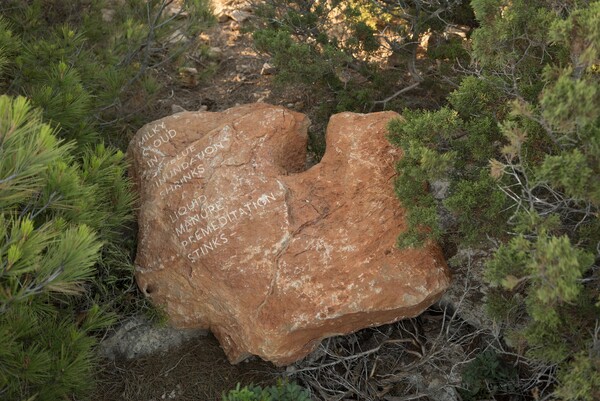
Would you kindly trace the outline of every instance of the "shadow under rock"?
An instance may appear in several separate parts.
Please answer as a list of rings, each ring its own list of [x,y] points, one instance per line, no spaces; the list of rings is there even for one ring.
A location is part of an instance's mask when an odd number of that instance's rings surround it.
[[[118,400],[141,401],[178,400],[178,401],[221,400],[223,392],[233,389],[238,382],[243,386],[248,384],[271,385],[276,383],[278,375],[283,371],[270,363],[254,358],[236,365],[230,364],[214,336],[206,335],[187,341],[169,352],[130,359],[103,360],[96,376],[97,385],[91,401],[114,401]]]

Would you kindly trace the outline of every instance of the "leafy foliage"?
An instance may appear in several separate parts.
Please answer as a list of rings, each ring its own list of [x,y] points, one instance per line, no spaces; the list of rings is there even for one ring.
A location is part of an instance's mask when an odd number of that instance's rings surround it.
[[[462,382],[463,388],[460,392],[464,400],[469,400],[492,399],[499,393],[505,393],[513,391],[516,387],[517,371],[511,366],[500,358],[498,354],[491,350],[487,350],[477,355],[473,361],[466,366],[462,373]]]
[[[223,395],[223,401],[310,401],[311,399],[308,391],[294,383],[280,381],[277,385],[263,388],[259,386],[247,386],[240,388],[239,382],[236,388]]]

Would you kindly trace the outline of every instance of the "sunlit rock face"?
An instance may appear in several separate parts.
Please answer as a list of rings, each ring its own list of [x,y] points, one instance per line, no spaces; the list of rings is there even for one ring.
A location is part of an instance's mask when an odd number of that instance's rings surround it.
[[[220,113],[185,111],[143,126],[130,143],[131,172],[139,195],[139,241],[136,262],[138,285],[157,305],[163,307],[174,327],[211,329],[234,364],[253,354],[282,366],[308,355],[323,338],[415,316],[438,299],[449,284],[448,271],[439,247],[433,243],[417,249],[396,249],[396,238],[406,227],[404,212],[393,192],[394,165],[402,153],[386,141],[386,124],[398,114],[390,112],[366,114],[341,113],[331,118],[327,132],[327,150],[320,163],[305,171],[308,120],[304,115],[279,107],[259,103],[233,108]]]

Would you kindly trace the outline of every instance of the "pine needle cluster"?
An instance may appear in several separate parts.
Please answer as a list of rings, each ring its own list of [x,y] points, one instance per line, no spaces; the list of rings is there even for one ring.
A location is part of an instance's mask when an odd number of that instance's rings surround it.
[[[115,231],[130,218],[131,196],[123,172],[123,153],[108,150],[101,145],[85,151],[79,161],[73,155],[74,144],[58,140],[55,129],[42,121],[42,113],[22,97],[13,99],[5,95],[0,97],[0,229],[0,334],[4,342],[0,353],[0,389],[4,399],[27,399],[35,395],[38,400],[54,400],[89,389],[94,357],[91,349],[95,342],[90,335],[111,323],[113,319],[106,307],[91,300],[92,287],[101,285],[96,266],[107,244],[115,241]]]
[[[189,0],[175,13],[169,12],[170,0],[87,1],[30,0],[24,1],[8,0],[0,3],[0,87],[5,94],[0,97],[0,339],[0,400],[37,400],[82,399],[93,386],[96,337],[120,318],[136,309],[141,303],[133,282],[132,256],[135,246],[132,208],[134,199],[126,174],[127,164],[123,152],[116,147],[126,145],[128,128],[147,121],[143,114],[160,86],[157,67],[173,62],[192,44],[198,30],[212,21],[205,0]],[[183,38],[172,40],[175,33]]]

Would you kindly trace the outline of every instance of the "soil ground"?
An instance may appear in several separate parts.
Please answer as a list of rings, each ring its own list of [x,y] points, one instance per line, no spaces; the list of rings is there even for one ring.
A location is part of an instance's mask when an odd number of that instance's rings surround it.
[[[159,99],[153,110],[148,110],[147,114],[152,116],[152,120],[167,116],[183,109],[191,111],[204,110],[217,112],[242,104],[262,102],[274,105],[280,105],[305,114],[310,120],[307,168],[316,163],[324,150],[324,137],[327,120],[319,113],[320,107],[324,102],[333,102],[333,99],[316,98],[306,86],[289,83],[284,86],[275,84],[275,75],[263,72],[263,66],[269,63],[271,56],[258,52],[254,46],[251,31],[254,16],[248,20],[240,23],[230,18],[216,24],[201,34],[199,40],[199,49],[192,49],[186,56],[186,64],[197,69],[198,73],[197,79],[192,83],[176,71],[166,69],[159,71],[165,82],[166,91],[163,98]],[[216,8],[222,2],[227,10],[253,10],[247,0],[212,0]]]
[[[270,385],[276,383],[278,375],[282,371],[269,363],[255,359],[235,365],[230,364],[215,338],[210,335],[188,341],[176,349],[164,354],[159,354],[128,360],[123,359],[105,360],[97,377],[97,389],[93,398],[94,401],[115,401],[119,400],[140,401],[176,400],[181,401],[206,401],[221,400],[223,392],[236,387],[239,382],[242,386],[250,384]]]

